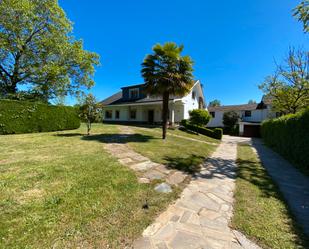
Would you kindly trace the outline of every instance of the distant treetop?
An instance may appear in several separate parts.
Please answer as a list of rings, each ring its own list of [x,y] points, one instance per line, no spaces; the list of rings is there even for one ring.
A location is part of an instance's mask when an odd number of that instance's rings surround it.
[[[221,106],[221,104],[220,100],[216,99],[214,100],[209,102],[209,106],[212,107]]]

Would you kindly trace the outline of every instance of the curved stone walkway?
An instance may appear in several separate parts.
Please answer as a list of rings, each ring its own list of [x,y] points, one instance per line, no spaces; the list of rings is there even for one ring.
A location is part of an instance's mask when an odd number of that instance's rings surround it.
[[[159,192],[172,192],[170,185],[177,185],[181,183],[185,180],[188,175],[185,173],[177,170],[173,170],[169,169],[164,165],[153,162],[149,159],[134,151],[125,144],[118,142],[122,139],[120,138],[124,139],[128,136],[134,134],[133,130],[127,126],[119,126],[121,133],[112,138],[109,142],[104,145],[104,148],[111,154],[116,157],[121,164],[130,168],[136,172],[138,179],[140,183],[148,183],[153,180],[157,180],[159,179],[166,182],[157,185],[155,189]]]
[[[158,217],[154,223],[144,230],[143,236],[134,243],[134,248],[139,249],[166,249],[171,248],[176,249],[205,248],[209,249],[224,248],[259,248],[240,233],[232,230],[229,226],[229,222],[232,216],[233,195],[235,174],[237,147],[238,139],[225,136],[217,149],[209,159],[204,163],[202,171],[191,182],[184,190],[180,198]],[[238,138],[242,143],[244,138]]]

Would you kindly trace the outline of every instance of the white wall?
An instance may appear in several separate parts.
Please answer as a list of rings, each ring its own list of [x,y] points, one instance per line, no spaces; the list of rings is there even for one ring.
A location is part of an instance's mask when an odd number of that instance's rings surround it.
[[[269,108],[265,109],[251,110],[251,117],[245,117],[245,111],[236,111],[240,118],[241,116],[242,121],[247,122],[262,122],[263,120],[271,118],[275,116],[275,114],[270,110],[272,109]],[[215,111],[215,118],[212,118],[208,124],[207,126],[210,127],[223,127],[223,116],[224,112],[222,111]]]
[[[205,100],[204,99],[200,85],[201,84],[195,84],[195,85],[191,90],[186,96],[182,98],[182,102],[184,103],[184,108],[183,119],[189,119],[189,111],[200,108],[199,107],[199,97],[202,97],[205,102]],[[195,93],[195,97],[193,100],[192,96],[192,92],[194,91]]]

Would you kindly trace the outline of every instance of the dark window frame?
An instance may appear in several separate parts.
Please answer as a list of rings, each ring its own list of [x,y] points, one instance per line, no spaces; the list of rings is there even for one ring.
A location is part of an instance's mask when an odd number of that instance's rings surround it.
[[[245,115],[244,113],[245,117],[251,117],[252,115],[252,111],[250,110],[245,110]]]
[[[131,99],[135,99],[139,98],[139,88],[131,88],[133,89],[129,89],[129,98]],[[132,94],[133,93],[135,94]]]
[[[192,99],[195,100],[196,98],[196,92],[194,91],[192,91]]]
[[[105,110],[105,119],[112,119],[112,117],[113,111],[111,110]]]
[[[115,119],[120,119],[120,112],[121,111],[117,110],[115,112]]]
[[[210,112],[210,115],[213,117],[211,118],[215,118],[215,112]]]
[[[135,120],[137,115],[137,110],[133,109],[135,110],[130,110],[130,119]],[[133,112],[134,114],[132,117]]]

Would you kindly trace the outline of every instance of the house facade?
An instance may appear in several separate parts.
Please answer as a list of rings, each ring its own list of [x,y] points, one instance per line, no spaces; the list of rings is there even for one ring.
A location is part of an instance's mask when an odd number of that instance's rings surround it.
[[[103,118],[104,122],[146,123],[153,124],[162,122],[162,97],[158,96],[151,96],[146,94],[144,83],[139,85],[127,86],[122,88],[121,91],[109,97],[101,102],[103,106]],[[169,102],[169,121],[171,124],[178,123],[183,119],[189,119],[189,111],[196,109],[204,109],[206,108],[203,90],[200,81],[196,81],[188,94],[182,97],[175,96],[171,96]]]
[[[206,127],[223,127],[223,116],[225,112],[233,111],[237,113],[239,117],[239,122],[238,120],[239,128],[239,135],[251,137],[252,136],[260,136],[260,126],[262,122],[267,119],[276,117],[278,115],[272,111],[271,101],[263,97],[260,103],[256,104],[252,104],[234,105],[224,106],[208,107],[208,110],[212,118]]]

